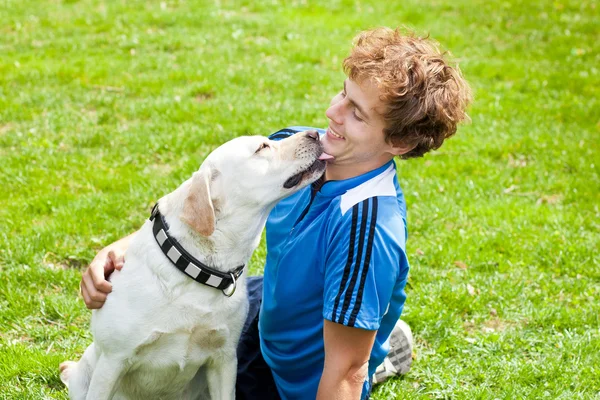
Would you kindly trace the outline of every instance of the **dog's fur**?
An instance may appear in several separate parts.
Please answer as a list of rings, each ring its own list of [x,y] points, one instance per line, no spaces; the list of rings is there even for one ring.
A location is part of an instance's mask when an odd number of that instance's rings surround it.
[[[195,399],[208,396],[213,399],[232,399],[235,395],[236,365],[236,348],[248,308],[244,273],[238,281],[234,295],[228,298],[219,290],[198,283],[178,271],[161,251],[153,236],[151,222],[147,221],[134,237],[127,251],[123,270],[112,273],[113,290],[102,308],[92,313],[92,328],[94,342],[88,347],[80,361],[61,363],[61,379],[69,386],[70,399]],[[207,265],[224,272],[246,263],[257,245],[269,211],[279,200],[316,180],[324,170],[324,163],[318,159],[322,151],[316,132],[298,134],[277,143],[260,136],[236,138],[213,151],[192,178],[159,201],[159,209],[169,225],[169,232],[191,255]],[[305,171],[299,184],[288,190],[283,184],[291,177]]]

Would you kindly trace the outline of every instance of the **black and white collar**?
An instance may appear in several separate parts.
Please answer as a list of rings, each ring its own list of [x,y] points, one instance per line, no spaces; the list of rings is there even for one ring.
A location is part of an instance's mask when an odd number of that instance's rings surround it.
[[[236,282],[242,274],[244,269],[244,264],[229,272],[225,272],[218,271],[207,266],[189,254],[176,240],[168,234],[168,226],[163,216],[158,209],[158,203],[156,203],[152,210],[150,221],[153,221],[153,236],[163,252],[172,263],[182,272],[191,278],[198,282],[211,287],[222,290],[226,296],[231,296],[234,292],[236,288]],[[224,290],[230,288],[228,292]]]

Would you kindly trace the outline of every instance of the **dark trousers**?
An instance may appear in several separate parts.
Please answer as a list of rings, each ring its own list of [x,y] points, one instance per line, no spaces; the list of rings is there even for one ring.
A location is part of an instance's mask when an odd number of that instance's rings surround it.
[[[258,317],[262,300],[263,276],[254,276],[247,279],[247,285],[249,305],[249,311],[240,339],[237,350],[238,366],[236,386],[236,400],[280,400],[270,367],[266,363],[261,354],[258,324]]]

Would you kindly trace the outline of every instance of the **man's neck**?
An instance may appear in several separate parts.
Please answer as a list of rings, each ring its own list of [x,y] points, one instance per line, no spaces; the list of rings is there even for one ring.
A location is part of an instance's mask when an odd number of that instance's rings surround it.
[[[381,160],[375,163],[347,165],[338,165],[327,163],[324,176],[324,181],[335,181],[353,178],[364,174],[374,170],[388,163],[392,158]]]

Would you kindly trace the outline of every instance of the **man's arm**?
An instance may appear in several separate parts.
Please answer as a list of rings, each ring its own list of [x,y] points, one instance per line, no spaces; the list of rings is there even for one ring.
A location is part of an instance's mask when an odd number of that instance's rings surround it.
[[[98,253],[82,276],[80,286],[82,295],[87,308],[92,309],[98,309],[102,307],[106,299],[107,294],[112,291],[112,285],[107,279],[115,269],[120,270],[123,266],[125,253],[132,238],[135,234],[135,232],[107,246]]]
[[[350,327],[329,321],[325,319],[324,324],[325,363],[317,394],[317,400],[333,399],[338,400],[360,400],[363,386],[368,373],[368,362],[377,331]]]

